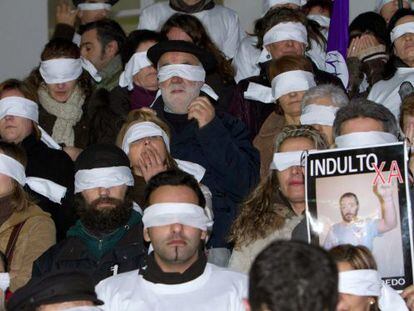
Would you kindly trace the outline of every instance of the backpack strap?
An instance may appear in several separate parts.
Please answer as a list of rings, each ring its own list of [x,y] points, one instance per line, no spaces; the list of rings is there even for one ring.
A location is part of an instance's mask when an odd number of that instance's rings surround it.
[[[9,271],[9,270],[13,256],[18,237],[21,230],[25,223],[25,221],[24,221],[20,223],[19,223],[13,227],[13,229],[8,241],[5,254],[7,265],[7,271]]]

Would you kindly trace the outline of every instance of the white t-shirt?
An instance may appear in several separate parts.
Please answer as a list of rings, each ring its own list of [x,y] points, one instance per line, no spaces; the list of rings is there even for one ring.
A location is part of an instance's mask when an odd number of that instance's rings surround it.
[[[349,224],[341,222],[333,225],[330,229],[324,244],[324,248],[328,250],[338,245],[347,244],[356,245],[362,245],[366,247],[372,251],[374,238],[379,235],[378,228],[378,220],[366,219],[364,220],[360,220]]]
[[[99,298],[104,301],[103,310],[118,311],[221,311],[244,311],[243,299],[247,297],[247,291],[248,285],[247,276],[241,273],[235,272],[207,263],[204,273],[197,278],[189,282],[175,285],[157,284],[146,281],[142,276],[138,274],[138,270],[120,274],[106,279],[100,282],[95,288]]]
[[[191,14],[199,19],[206,29],[206,30],[219,49],[230,59],[234,57],[237,47],[245,34],[240,25],[239,17],[235,11],[221,5],[215,4],[214,8]],[[164,1],[152,5],[144,9],[141,14],[139,20],[138,29],[145,29],[159,31],[170,16],[179,12],[172,9],[168,2]]]
[[[399,67],[392,78],[388,80],[383,80],[379,81],[373,85],[367,99],[383,105],[389,109],[394,115],[398,120],[399,118],[401,102],[401,98],[398,92],[402,83],[406,81],[410,82],[414,85],[414,68]]]

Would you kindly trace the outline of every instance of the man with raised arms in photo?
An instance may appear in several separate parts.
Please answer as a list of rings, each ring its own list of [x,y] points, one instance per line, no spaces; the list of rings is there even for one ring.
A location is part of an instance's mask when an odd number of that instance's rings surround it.
[[[392,196],[392,189],[391,185],[378,185],[376,193],[380,200],[382,208],[382,218],[378,219],[372,219],[368,218],[364,219],[358,217],[359,205],[358,197],[354,193],[350,192],[345,193],[340,197],[339,202],[342,221],[331,226],[327,235],[324,245],[325,249],[330,249],[338,245],[345,244],[362,245],[368,248],[372,251],[374,238],[397,227],[397,221],[394,202]]]

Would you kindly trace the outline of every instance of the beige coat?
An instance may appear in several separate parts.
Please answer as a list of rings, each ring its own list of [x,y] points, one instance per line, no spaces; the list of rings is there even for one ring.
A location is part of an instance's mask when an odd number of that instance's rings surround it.
[[[273,157],[275,142],[277,136],[281,131],[286,124],[284,116],[277,114],[273,111],[265,121],[262,126],[259,132],[255,138],[253,142],[254,147],[258,149],[260,153],[260,164],[261,162],[260,173],[261,179],[265,178],[269,171],[269,166],[272,161]]]
[[[255,241],[246,245],[244,245],[239,249],[234,249],[230,258],[229,264],[229,268],[235,271],[241,272],[246,274],[249,273],[250,268],[257,255],[269,245],[274,241],[279,240],[290,240],[294,229],[300,222],[303,218],[303,215],[299,216],[295,215],[285,207],[278,204],[276,204],[277,212],[279,216],[285,218],[285,221],[282,227],[276,229],[269,235],[264,238]]]
[[[56,243],[56,231],[54,223],[49,214],[44,212],[37,205],[32,205],[24,211],[13,213],[7,221],[0,226],[0,251],[5,253],[8,242],[14,226],[26,220],[21,230],[17,239],[9,271],[10,275],[10,285],[9,289],[13,292],[27,283],[31,277],[33,262],[49,248]]]

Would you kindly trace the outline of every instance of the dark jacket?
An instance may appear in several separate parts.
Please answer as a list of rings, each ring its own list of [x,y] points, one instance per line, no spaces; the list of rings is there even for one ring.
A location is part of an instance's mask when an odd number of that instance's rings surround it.
[[[57,236],[57,241],[62,240],[66,235],[67,230],[75,223],[76,215],[74,208],[74,165],[72,161],[66,153],[62,151],[49,148],[41,141],[36,139],[34,135],[30,135],[22,141],[21,146],[26,152],[27,156],[26,176],[31,177],[37,177],[47,179],[67,188],[66,196],[62,200],[62,204],[54,203],[47,198],[27,188],[27,190],[34,200],[37,205],[44,211],[50,214],[56,226]]]
[[[266,119],[275,109],[275,105],[254,100],[245,99],[244,94],[247,90],[250,82],[262,85],[271,88],[271,83],[268,70],[269,69],[270,61],[260,65],[261,67],[261,73],[257,76],[250,77],[239,82],[232,102],[229,108],[229,113],[243,121],[247,126],[250,132],[251,141],[258,134],[262,125]],[[332,74],[319,70],[316,65],[312,62],[316,85],[325,84],[333,84],[343,88],[341,80]]]
[[[120,228],[115,232],[100,239],[88,233],[79,221],[68,233],[68,237],[48,250],[34,262],[32,276],[38,277],[46,273],[58,270],[69,269],[82,271],[91,275],[96,284],[101,280],[113,275],[115,269],[119,273],[126,272],[141,268],[144,263],[146,255],[146,249],[143,242],[143,228],[140,213],[133,211],[128,224]],[[103,251],[106,247],[107,251]]]
[[[185,120],[179,130],[169,121],[164,112],[164,103],[161,96],[153,106],[158,116],[170,125],[171,133],[171,153],[174,158],[190,161],[200,164],[206,169],[206,173],[201,182],[209,188],[213,195],[213,209],[215,218],[212,235],[209,242],[210,247],[227,247],[226,239],[232,222],[237,214],[239,204],[256,185],[259,179],[259,153],[252,145],[249,139],[249,134],[244,124],[240,121],[226,113],[217,111],[214,120],[199,130],[196,120]]]

